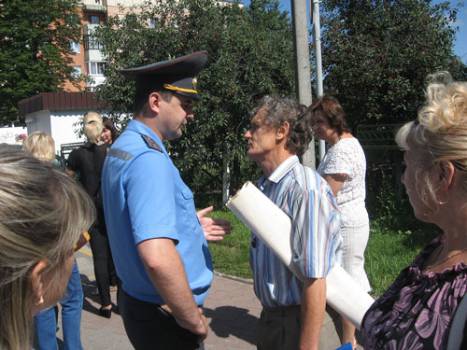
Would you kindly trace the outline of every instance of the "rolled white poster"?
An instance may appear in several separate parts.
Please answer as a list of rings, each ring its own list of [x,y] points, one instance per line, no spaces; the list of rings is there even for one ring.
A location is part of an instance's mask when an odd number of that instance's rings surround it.
[[[230,198],[226,205],[248,228],[266,244],[297,277],[303,280],[302,276],[292,267],[292,253],[290,241],[291,231],[291,222],[289,217],[254,185],[250,182],[246,182],[236,195]],[[326,298],[329,305],[340,314],[349,320],[359,329],[364,315],[374,301],[347,272],[340,267],[335,265],[326,277]]]

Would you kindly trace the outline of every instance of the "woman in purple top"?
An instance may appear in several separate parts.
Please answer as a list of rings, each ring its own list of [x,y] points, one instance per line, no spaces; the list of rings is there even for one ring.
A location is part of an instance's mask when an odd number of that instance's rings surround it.
[[[441,73],[431,78],[443,78],[446,83],[433,82],[427,87],[427,104],[419,111],[417,120],[406,124],[400,129],[395,139],[405,152],[406,170],[402,178],[415,215],[418,219],[435,224],[444,232],[427,246],[409,267],[405,268],[393,284],[372,306],[365,315],[362,327],[365,349],[446,349],[450,327],[457,308],[467,289],[467,96],[467,82],[451,82],[448,73]]]

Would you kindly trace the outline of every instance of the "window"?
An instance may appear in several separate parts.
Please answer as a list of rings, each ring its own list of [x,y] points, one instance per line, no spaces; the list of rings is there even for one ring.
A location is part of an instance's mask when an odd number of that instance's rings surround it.
[[[151,18],[147,20],[148,28],[156,28],[156,20],[157,19]]]
[[[81,76],[82,72],[81,67],[79,66],[74,66],[71,75],[74,79],[78,79]]]
[[[101,50],[103,47],[99,42],[95,36],[91,35],[84,35],[83,39],[84,43],[84,46],[86,50]]]
[[[65,19],[65,23],[70,24],[80,24],[80,18],[77,14],[71,13],[73,14],[67,14],[64,19]]]
[[[89,62],[89,71],[91,75],[102,75],[104,74],[105,66],[105,62]]]
[[[76,53],[80,53],[80,43],[78,42],[71,41],[70,44],[70,49],[73,53],[78,54]]]
[[[98,15],[90,15],[89,18],[89,23],[92,24],[98,24],[96,25],[100,24],[100,19]]]

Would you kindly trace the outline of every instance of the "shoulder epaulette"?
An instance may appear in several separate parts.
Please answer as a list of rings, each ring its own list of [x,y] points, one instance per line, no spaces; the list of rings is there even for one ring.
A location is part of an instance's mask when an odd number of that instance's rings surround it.
[[[162,152],[162,150],[160,146],[150,137],[148,135],[142,134],[141,135],[141,136],[149,148],[156,150],[160,152]]]

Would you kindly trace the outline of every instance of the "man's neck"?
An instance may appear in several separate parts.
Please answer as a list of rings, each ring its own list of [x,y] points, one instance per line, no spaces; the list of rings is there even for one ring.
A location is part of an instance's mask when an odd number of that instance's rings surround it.
[[[158,129],[156,123],[156,119],[154,118],[147,118],[143,116],[139,115],[137,116],[135,116],[134,119],[142,123],[151,129],[160,139],[160,140],[164,141],[165,139],[162,134]]]
[[[283,148],[271,151],[259,164],[262,170],[265,177],[269,177],[283,162],[289,158],[294,155],[294,154]]]

